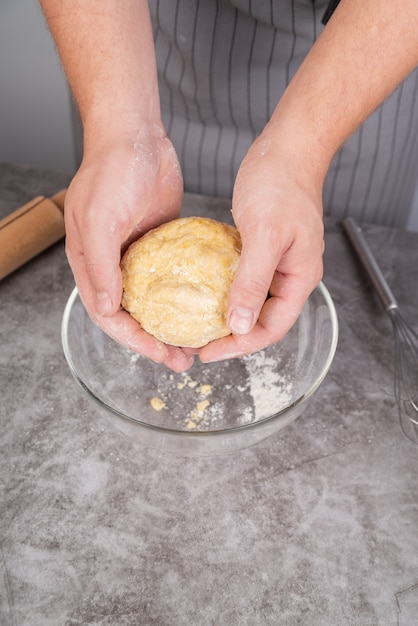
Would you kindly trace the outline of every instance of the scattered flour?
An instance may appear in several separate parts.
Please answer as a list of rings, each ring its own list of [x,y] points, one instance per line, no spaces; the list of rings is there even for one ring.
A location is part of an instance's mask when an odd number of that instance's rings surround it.
[[[245,374],[241,368],[242,381],[237,385],[226,381],[230,376],[223,377],[224,372],[209,382],[204,377],[204,373],[193,379],[189,373],[163,375],[158,384],[157,395],[151,398],[150,405],[154,411],[159,412],[166,408],[171,419],[180,421],[184,430],[208,430],[249,424],[260,420],[280,411],[293,400],[293,385],[286,371],[286,366],[280,366],[276,357],[262,351],[242,358],[245,368]],[[139,355],[133,353],[130,366],[135,368]],[[239,414],[233,417],[231,411],[235,409],[235,401]]]
[[[272,357],[268,357],[263,351],[244,358],[248,375],[250,393],[254,403],[254,414],[255,420],[259,420],[283,409],[292,400],[292,383],[286,379],[285,375],[281,374],[274,369],[277,365],[276,360]]]

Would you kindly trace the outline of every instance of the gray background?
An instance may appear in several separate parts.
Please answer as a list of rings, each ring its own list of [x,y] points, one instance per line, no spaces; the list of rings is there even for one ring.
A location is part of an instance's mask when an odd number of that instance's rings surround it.
[[[0,0],[0,161],[73,173],[76,166],[75,150],[72,126],[70,96],[66,80],[37,0]]]

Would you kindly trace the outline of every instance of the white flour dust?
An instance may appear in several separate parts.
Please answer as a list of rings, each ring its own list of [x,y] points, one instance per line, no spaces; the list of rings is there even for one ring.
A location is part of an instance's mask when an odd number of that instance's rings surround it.
[[[292,396],[292,382],[286,379],[285,375],[275,371],[276,361],[273,357],[266,356],[265,352],[260,352],[244,358],[248,374],[249,390],[254,403],[254,416],[255,420],[261,419],[281,410],[291,402]]]
[[[287,363],[280,363],[276,356],[261,351],[228,364],[220,363],[217,369],[203,367],[191,374],[185,372],[178,374],[158,370],[158,377],[148,377],[152,369],[147,361],[143,370],[144,376],[136,377],[137,384],[140,380],[144,387],[140,397],[149,397],[148,405],[157,419],[157,414],[172,424],[177,422],[182,430],[216,430],[254,423],[282,410],[292,402],[294,392],[290,374],[287,370]],[[142,366],[142,359],[136,354],[131,354],[130,367],[132,372],[137,372],[138,362]]]

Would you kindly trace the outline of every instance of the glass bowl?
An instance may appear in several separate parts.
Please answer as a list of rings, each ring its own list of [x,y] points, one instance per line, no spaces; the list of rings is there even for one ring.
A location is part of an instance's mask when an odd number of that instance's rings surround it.
[[[62,341],[64,353],[73,376],[98,411],[129,437],[156,449],[187,456],[206,456],[226,454],[252,446],[269,437],[296,419],[306,407],[326,376],[334,357],[338,338],[338,322],[334,304],[324,284],[320,283],[310,296],[298,320],[282,341],[253,355],[204,365],[196,357],[195,364],[186,373],[178,374],[123,347],[107,336],[91,321],[82,304],[76,288],[72,292],[66,305],[62,322]]]

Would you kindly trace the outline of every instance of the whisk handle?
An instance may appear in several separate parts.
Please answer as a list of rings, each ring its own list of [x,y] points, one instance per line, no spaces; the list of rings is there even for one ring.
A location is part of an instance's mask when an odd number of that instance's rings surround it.
[[[384,307],[387,312],[399,308],[394,295],[391,290],[364,236],[361,228],[352,217],[348,217],[341,222],[358,257],[366,271]]]

